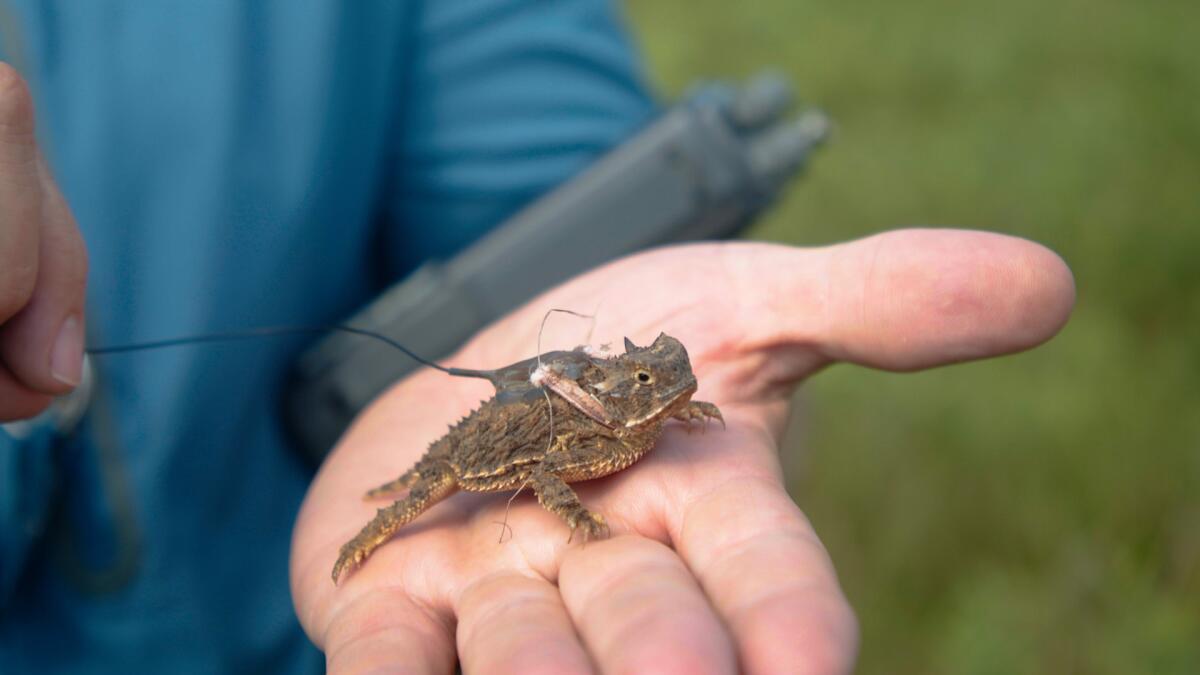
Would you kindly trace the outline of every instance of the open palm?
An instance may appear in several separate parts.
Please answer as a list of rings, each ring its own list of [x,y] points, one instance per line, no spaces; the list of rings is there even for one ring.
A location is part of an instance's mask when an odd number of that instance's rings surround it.
[[[607,540],[568,544],[568,527],[525,493],[512,502],[504,542],[500,542],[509,494],[456,494],[420,516],[335,588],[328,575],[339,550],[383,505],[362,502],[364,491],[401,474],[456,420],[492,393],[488,384],[424,371],[392,387],[361,415],[325,463],[307,495],[293,538],[291,581],[296,611],[311,639],[325,651],[330,672],[451,673],[457,656],[466,672],[818,673],[848,671],[857,650],[857,627],[828,557],[808,522],[784,490],[778,450],[792,391],[801,380],[836,360],[895,370],[912,370],[1026,349],[1052,336],[1065,321],[1074,299],[1072,276],[1057,256],[1030,242],[992,234],[950,230],[906,230],[819,250],[745,243],[686,245],[633,256],[583,275],[544,295],[481,334],[448,362],[468,369],[496,367],[533,355],[542,314],[550,307],[597,312],[592,343],[648,342],[664,331],[686,344],[700,385],[695,398],[718,404],[729,426],[700,434],[672,424],[650,455],[622,473],[575,485],[585,506],[607,518],[613,535]],[[563,319],[544,335],[544,349],[568,348],[581,341],[587,327]]]

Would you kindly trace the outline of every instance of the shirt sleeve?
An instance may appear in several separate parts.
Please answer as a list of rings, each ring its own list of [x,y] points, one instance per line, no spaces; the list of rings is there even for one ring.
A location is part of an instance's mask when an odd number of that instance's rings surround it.
[[[49,516],[55,477],[55,461],[53,452],[54,432],[50,424],[32,421],[0,425],[0,613],[2,613],[17,584],[32,547],[44,530]]]
[[[389,227],[385,238],[390,272],[398,273],[430,257],[446,258],[532,200],[566,180],[633,133],[653,115],[655,107],[640,69],[639,59],[616,8],[603,0],[428,0],[418,12],[400,110],[401,117],[389,203]]]

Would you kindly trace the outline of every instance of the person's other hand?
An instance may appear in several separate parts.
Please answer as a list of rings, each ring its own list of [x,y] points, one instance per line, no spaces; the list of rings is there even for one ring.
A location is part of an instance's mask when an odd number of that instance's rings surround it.
[[[839,586],[832,564],[809,523],[786,492],[777,453],[793,390],[799,382],[832,362],[847,361],[890,370],[913,370],[1023,350],[1046,340],[1064,324],[1074,301],[1073,277],[1058,256],[1031,242],[989,233],[909,229],[818,250],[742,242],[681,246],[628,257],[564,284],[481,334],[449,362],[462,367],[493,368],[531,356],[545,309],[599,310],[593,343],[649,342],[661,331],[680,339],[688,349],[700,386],[695,398],[718,404],[729,426],[700,434],[669,426],[658,446],[637,464],[608,478],[574,484],[585,506],[608,519],[612,538],[568,545],[568,527],[526,493],[513,502],[507,521],[513,535],[498,544],[509,494],[455,494],[420,516],[335,587],[329,575],[339,550],[384,504],[363,503],[363,492],[402,473],[457,419],[490,394],[489,384],[425,370],[387,391],[354,422],[311,486],[294,532],[290,582],[299,619],[334,673],[386,672],[449,673],[458,654],[466,673],[578,673],[591,672],[710,673],[837,673],[851,670],[857,650],[857,624]],[[568,323],[577,342],[587,326],[560,318],[552,321],[560,337]],[[574,341],[547,339],[544,349],[571,347]]]
[[[26,84],[12,67],[0,62],[0,422],[34,416],[48,406],[54,396],[70,391],[81,380],[84,343],[84,295],[87,272],[86,250],[66,202],[50,176],[35,140],[33,104]]]

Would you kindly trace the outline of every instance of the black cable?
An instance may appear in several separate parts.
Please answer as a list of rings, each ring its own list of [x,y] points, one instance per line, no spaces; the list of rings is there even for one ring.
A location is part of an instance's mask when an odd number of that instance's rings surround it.
[[[419,363],[454,376],[479,377],[490,379],[490,372],[456,368],[447,368],[420,356],[398,342],[384,335],[368,330],[345,325],[313,325],[309,326],[268,326],[232,331],[217,332],[176,338],[91,348],[84,350],[91,355],[104,355],[212,342],[227,341],[284,335],[322,333],[331,331],[349,333],[369,337],[380,341],[402,352]]]

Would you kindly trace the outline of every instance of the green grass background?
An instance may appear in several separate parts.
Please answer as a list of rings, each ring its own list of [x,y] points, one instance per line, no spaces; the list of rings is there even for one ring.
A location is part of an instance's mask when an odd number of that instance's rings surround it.
[[[827,543],[862,625],[861,673],[1200,673],[1200,249],[1200,2],[1167,0],[1108,2],[802,1],[632,0],[627,9],[657,85],[673,96],[700,77],[741,77],[774,65],[791,77],[805,98],[827,109],[837,122],[836,138],[751,237],[795,243],[824,244],[909,224],[963,225],[1033,238],[1059,251],[1076,273],[1079,300],[1072,321],[1053,342],[1023,355],[912,375],[895,375],[840,365],[813,379],[803,390],[807,413],[788,450],[790,488]]]

